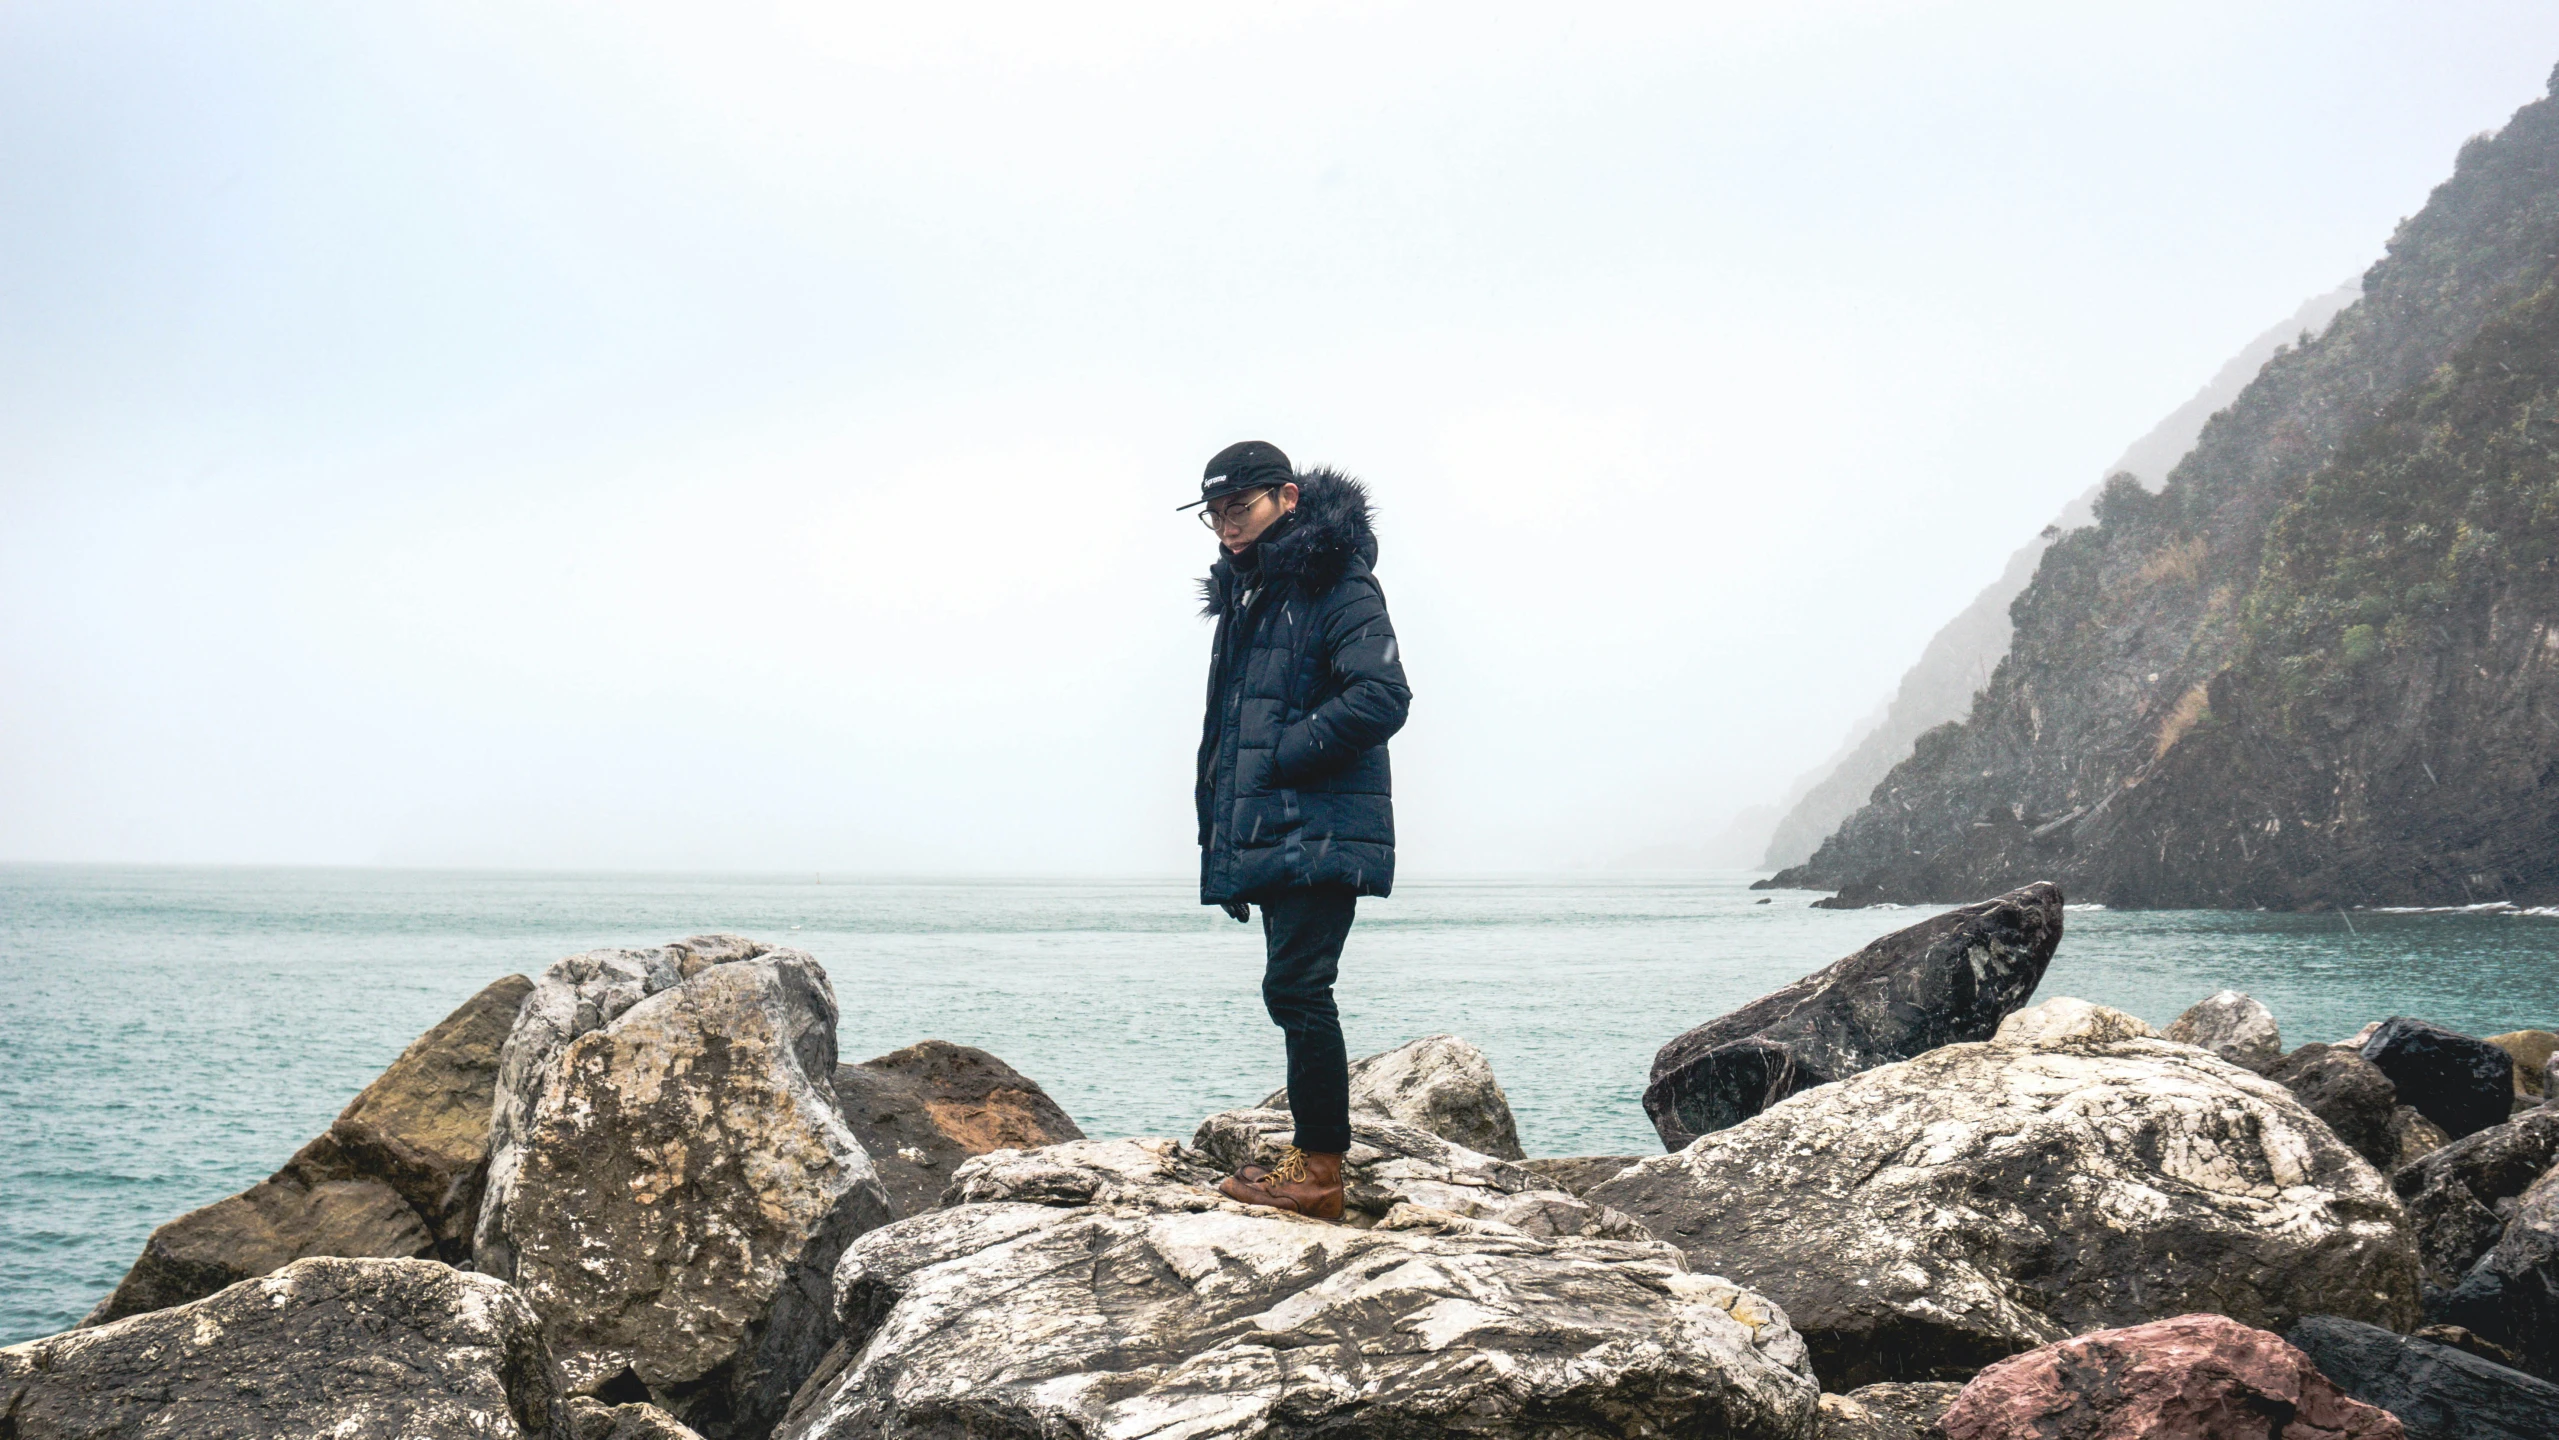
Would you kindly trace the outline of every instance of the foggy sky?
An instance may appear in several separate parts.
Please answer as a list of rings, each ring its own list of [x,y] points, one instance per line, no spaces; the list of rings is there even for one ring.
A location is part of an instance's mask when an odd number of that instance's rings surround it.
[[[1193,614],[1211,543],[1178,505],[1213,450],[1252,437],[1369,479],[1415,702],[1393,752],[1406,873],[1556,868],[1703,836],[1828,753],[2019,543],[2262,327],[2371,262],[2472,135],[2537,95],[2559,51],[2559,6],[2524,4],[975,7],[79,4],[0,7],[0,859],[1176,873],[1195,863],[1189,787],[1209,632]]]

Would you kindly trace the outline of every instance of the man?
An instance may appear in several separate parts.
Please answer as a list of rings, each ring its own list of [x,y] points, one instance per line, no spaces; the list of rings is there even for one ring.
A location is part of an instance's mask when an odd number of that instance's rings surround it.
[[[1347,1060],[1331,986],[1359,896],[1390,894],[1394,857],[1387,741],[1406,719],[1409,695],[1381,588],[1371,572],[1376,553],[1363,485],[1327,468],[1297,474],[1278,448],[1255,440],[1230,446],[1208,462],[1197,506],[1222,548],[1202,588],[1216,628],[1196,782],[1203,900],[1241,922],[1261,905],[1267,957],[1263,991],[1269,1016],[1284,1032],[1295,1142],[1276,1168],[1246,1167],[1220,1187],[1232,1198],[1330,1219],[1342,1216],[1341,1160],[1349,1145]]]

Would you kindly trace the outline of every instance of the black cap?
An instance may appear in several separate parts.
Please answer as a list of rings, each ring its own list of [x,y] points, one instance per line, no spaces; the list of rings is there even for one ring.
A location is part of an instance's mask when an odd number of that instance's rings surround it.
[[[1176,508],[1186,510],[1232,493],[1294,482],[1294,472],[1288,457],[1275,446],[1263,441],[1246,441],[1230,445],[1213,457],[1205,467],[1199,499]]]

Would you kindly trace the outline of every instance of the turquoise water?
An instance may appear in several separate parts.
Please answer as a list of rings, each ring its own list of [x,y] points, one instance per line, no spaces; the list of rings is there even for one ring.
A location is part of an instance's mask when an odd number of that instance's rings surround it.
[[[1090,1134],[1188,1133],[1202,1114],[1254,1100],[1279,1083],[1279,1040],[1258,1007],[1259,931],[1203,909],[1185,880],[862,881],[812,876],[539,875],[360,870],[156,869],[0,866],[0,1344],[66,1328],[115,1283],[153,1225],[269,1174],[416,1035],[489,980],[586,948],[726,929],[807,948],[829,969],[841,1004],[840,1051],[862,1059],[932,1036],[988,1048],[1041,1082]],[[1391,901],[1364,902],[1338,990],[1355,1055],[1438,1030],[1463,1034],[1492,1056],[1532,1154],[1643,1152],[1658,1148],[1636,1102],[1654,1049],[1673,1035],[1929,913],[1923,910],[1814,911],[1806,894],[1753,895],[1735,875],[1697,879],[1493,879],[1408,882]],[[2289,1042],[2337,1038],[2386,1013],[2413,1013],[2475,1034],[2559,1022],[2559,920],[2470,915],[2373,915],[2341,916],[2077,911],[2042,992],[2098,998],[2159,1023],[2223,985],[2248,990],[2275,1009]]]

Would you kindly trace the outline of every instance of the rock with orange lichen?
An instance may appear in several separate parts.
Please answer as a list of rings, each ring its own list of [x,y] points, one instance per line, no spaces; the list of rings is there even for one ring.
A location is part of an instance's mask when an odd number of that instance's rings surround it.
[[[841,1115],[871,1157],[885,1188],[893,1214],[900,1218],[936,1207],[957,1166],[967,1158],[1001,1149],[1030,1150],[1084,1138],[1082,1131],[1037,1083],[984,1050],[931,1039],[856,1065],[839,1065],[833,1075]]]

